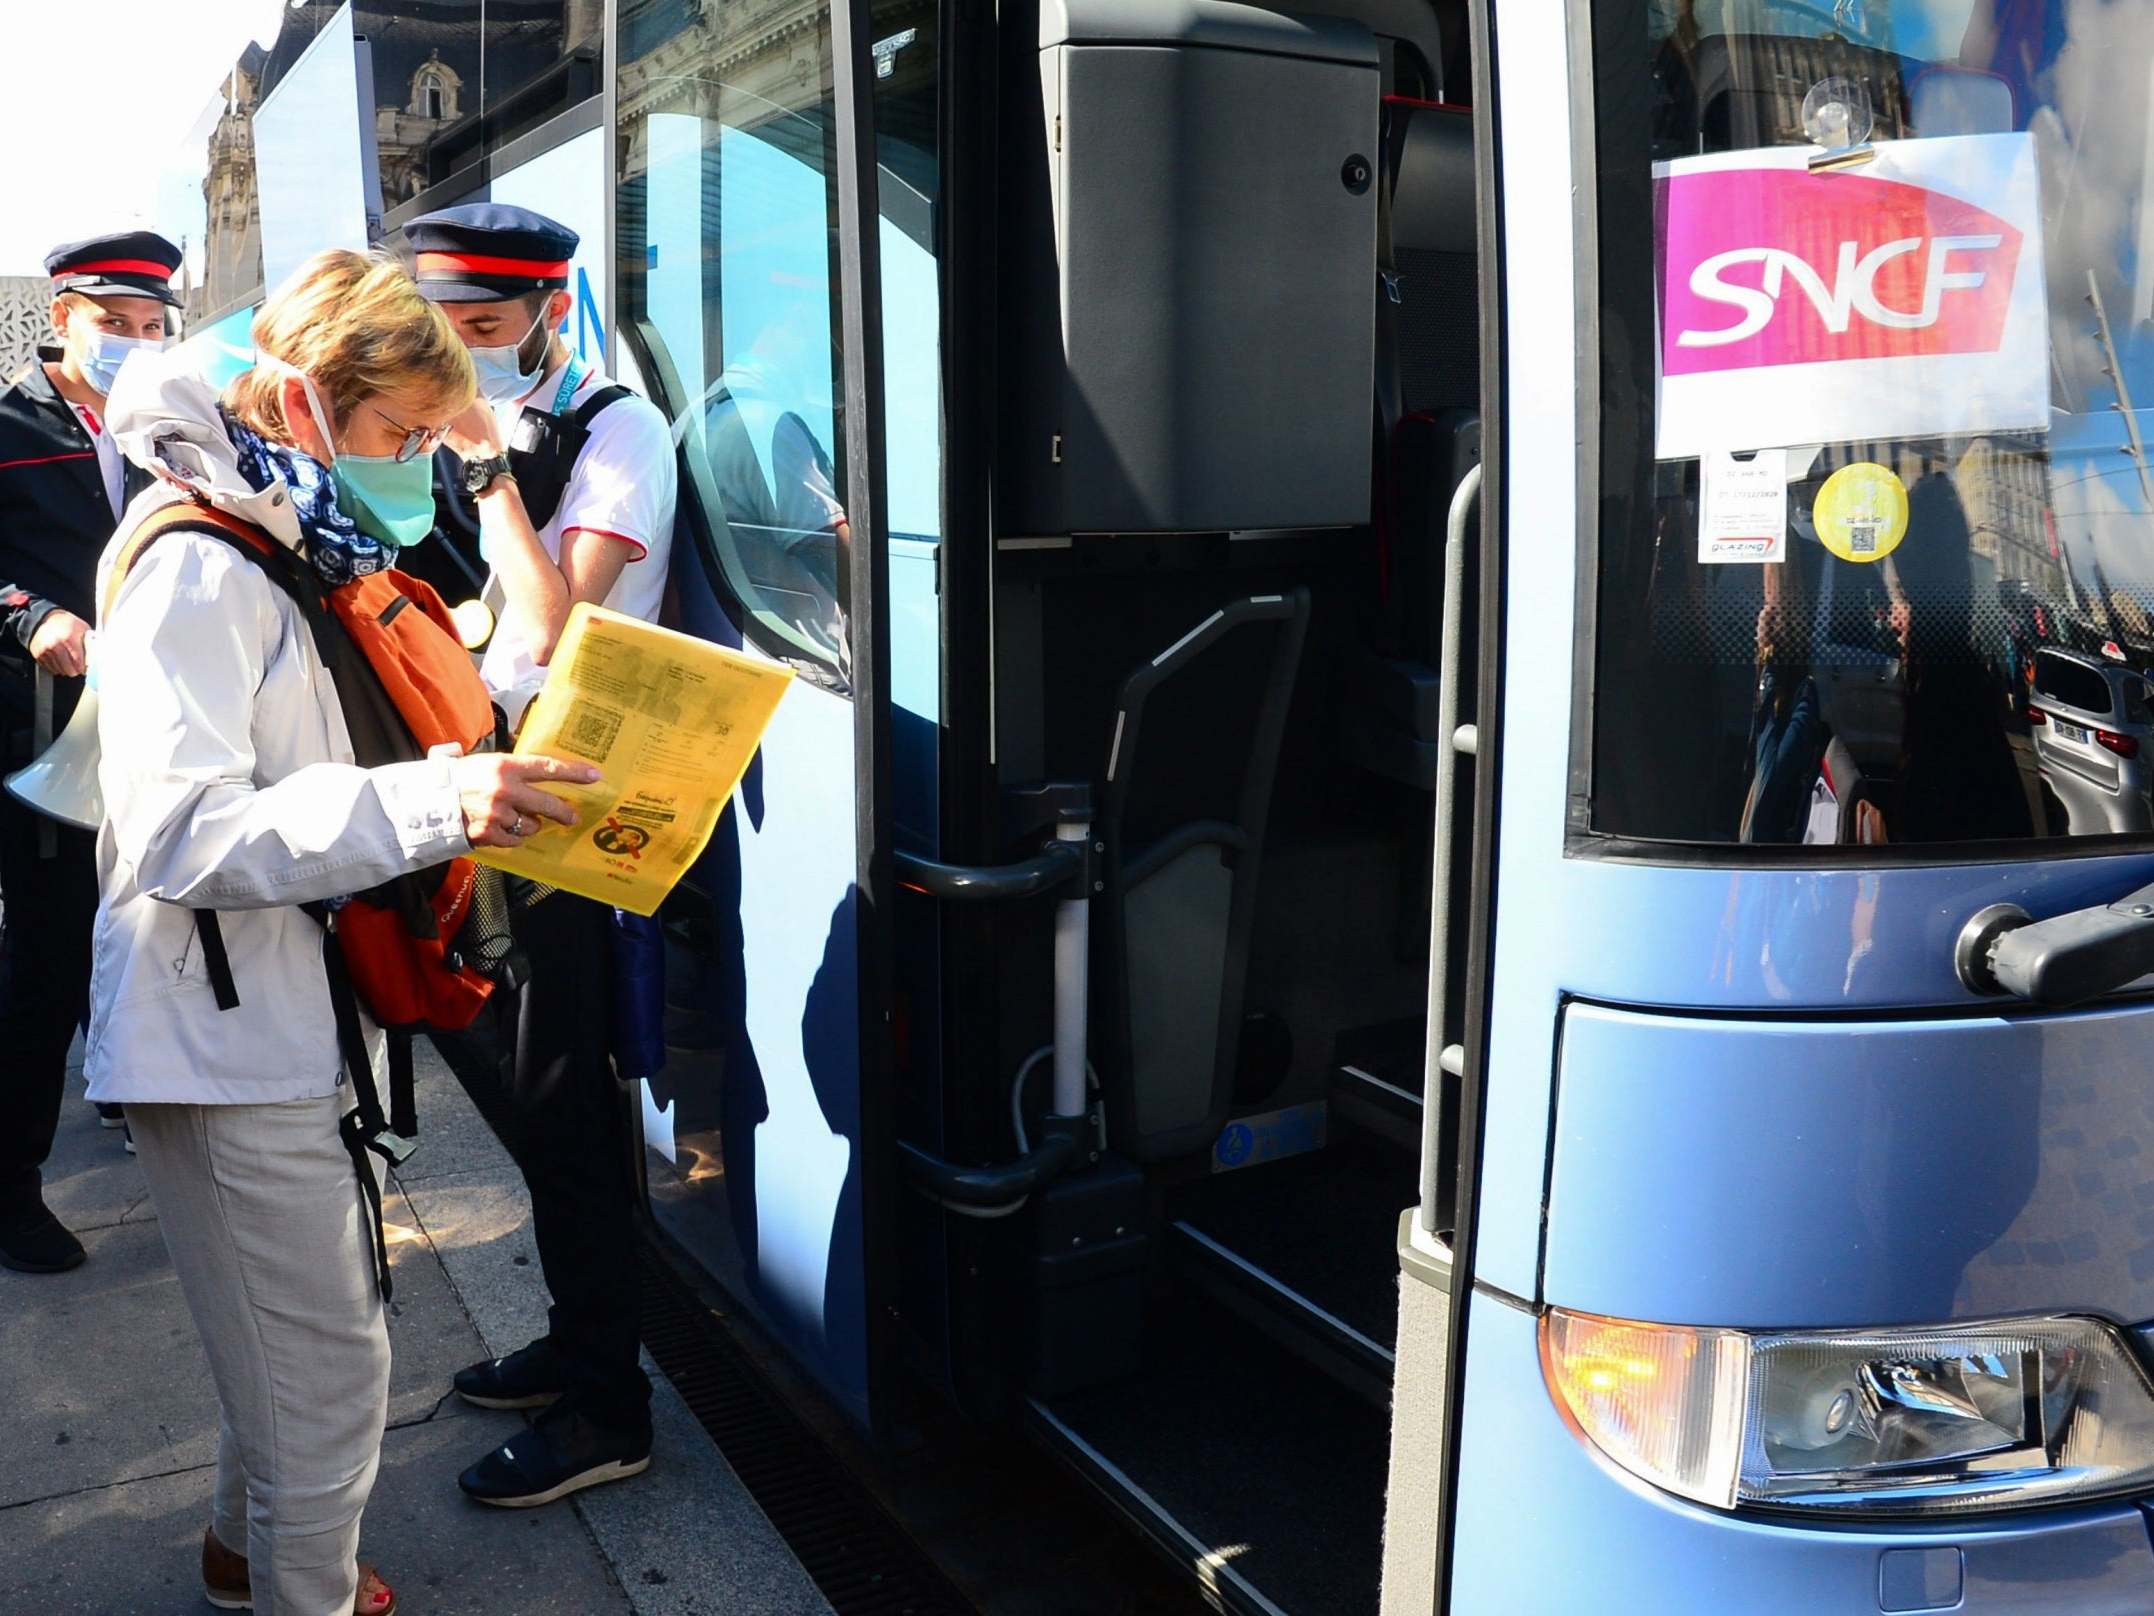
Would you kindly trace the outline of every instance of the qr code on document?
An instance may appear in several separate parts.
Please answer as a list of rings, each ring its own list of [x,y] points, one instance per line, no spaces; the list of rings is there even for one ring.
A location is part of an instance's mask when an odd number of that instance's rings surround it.
[[[573,703],[562,726],[559,739],[563,748],[595,763],[606,762],[618,734],[622,719],[620,711],[580,699]]]

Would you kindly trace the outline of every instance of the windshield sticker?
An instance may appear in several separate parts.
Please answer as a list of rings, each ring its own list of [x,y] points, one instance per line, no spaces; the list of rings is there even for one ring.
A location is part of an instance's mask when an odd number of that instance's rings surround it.
[[[1789,455],[1785,449],[1770,449],[1747,456],[1715,451],[1701,457],[1701,517],[1699,525],[1699,562],[1709,564],[1746,563],[1776,563],[1785,560],[1788,504],[1787,493]]]
[[[2031,136],[2013,133],[1882,142],[1861,168],[1812,173],[1803,146],[1704,156],[1656,165],[1659,344],[1657,456],[1669,460],[1753,445],[1835,442],[2047,428],[2049,421],[2049,369],[2035,162]]]
[[[1909,525],[1909,504],[1906,486],[1894,472],[1878,463],[1860,462],[1843,467],[1826,479],[1813,505],[1812,519],[1819,538],[1829,551],[1843,560],[1858,563],[1876,562],[1891,554],[1905,536]]]

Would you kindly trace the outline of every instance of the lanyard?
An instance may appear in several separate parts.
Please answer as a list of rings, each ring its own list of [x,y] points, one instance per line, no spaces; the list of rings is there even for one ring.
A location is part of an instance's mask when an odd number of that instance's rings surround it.
[[[556,416],[562,415],[567,409],[577,388],[588,373],[580,359],[572,356],[569,360],[561,382],[553,402],[551,413]]]

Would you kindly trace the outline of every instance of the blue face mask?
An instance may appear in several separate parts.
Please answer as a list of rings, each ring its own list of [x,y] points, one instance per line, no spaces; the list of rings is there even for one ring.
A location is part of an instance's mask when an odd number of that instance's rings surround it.
[[[430,534],[436,523],[431,457],[420,453],[401,463],[393,455],[365,456],[335,451],[333,434],[312,380],[302,373],[300,377],[317,430],[335,455],[328,468],[340,507],[358,528],[386,544],[404,547],[420,542]]]
[[[547,343],[542,339],[528,366],[524,362],[524,350],[534,336],[541,335],[542,317],[515,344],[491,347],[474,347],[469,350],[477,375],[480,396],[497,405],[512,403],[526,396],[539,381],[547,350]]]
[[[80,365],[85,379],[97,393],[109,396],[122,366],[131,355],[139,351],[155,351],[162,346],[157,340],[124,338],[98,331],[90,333],[84,349]]]

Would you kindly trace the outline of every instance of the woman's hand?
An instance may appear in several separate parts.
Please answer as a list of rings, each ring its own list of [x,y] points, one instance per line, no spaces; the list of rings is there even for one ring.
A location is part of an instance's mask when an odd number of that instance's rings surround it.
[[[555,781],[578,784],[595,784],[602,778],[597,766],[531,754],[486,753],[454,760],[453,771],[468,840],[473,846],[514,847],[523,844],[548,818],[568,827],[577,824],[574,808],[559,797],[541,789],[532,782]]]

